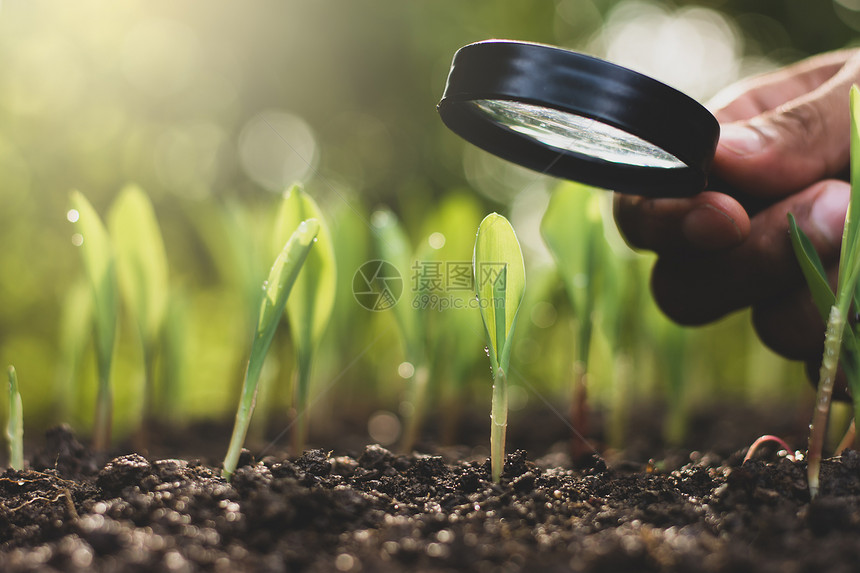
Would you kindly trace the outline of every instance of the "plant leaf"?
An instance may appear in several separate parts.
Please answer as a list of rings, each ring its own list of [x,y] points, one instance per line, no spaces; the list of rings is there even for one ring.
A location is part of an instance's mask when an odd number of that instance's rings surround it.
[[[116,321],[118,301],[113,252],[109,236],[98,214],[83,194],[75,190],[71,194],[71,204],[78,214],[76,225],[83,240],[81,250],[87,277],[92,288],[95,312],[96,340],[100,364],[111,359],[116,331]]]
[[[267,280],[264,284],[264,294],[260,308],[253,348],[260,348],[264,354],[277,326],[279,317],[283,313],[290,293],[295,284],[312,245],[321,228],[317,219],[309,219],[300,223],[285,245],[272,266]],[[266,348],[262,349],[263,341]]]
[[[282,246],[292,232],[303,220],[312,219],[317,221],[319,228],[314,249],[309,252],[303,266],[293,287],[292,293],[287,302],[287,312],[293,338],[299,352],[311,352],[318,344],[328,324],[334,303],[336,284],[336,269],[335,256],[331,236],[318,205],[300,186],[294,185],[284,195],[275,223],[274,238],[276,245]]]
[[[601,267],[597,264],[605,244],[598,194],[595,189],[582,184],[570,182],[558,187],[553,193],[541,223],[541,234],[554,259],[565,286],[578,326],[577,360],[587,364],[593,327],[592,317],[602,277]]]
[[[512,334],[525,288],[525,268],[521,249],[515,233],[507,219],[500,215],[493,213],[484,218],[478,229],[473,256],[473,269],[476,291],[487,336],[490,343],[494,369],[500,368],[507,370],[510,353]],[[494,302],[494,298],[501,295],[502,289],[504,293],[504,304],[502,308]],[[500,341],[502,331],[505,339]]]
[[[113,204],[108,216],[108,224],[115,251],[117,275],[120,291],[133,318],[137,324],[144,344],[148,346],[154,343],[158,335],[165,316],[168,298],[168,262],[162,237],[152,204],[141,188],[134,185],[124,187]]]
[[[856,85],[851,87],[850,96],[850,114],[851,118],[850,143],[852,152],[850,162],[852,183],[848,210],[846,214],[840,257],[837,292],[840,299],[844,297],[852,297],[843,304],[841,310],[847,311],[847,306],[854,297],[858,275],[860,271],[860,244],[858,240],[860,209],[860,153],[856,150],[860,150],[860,92]]]
[[[255,331],[231,440],[223,465],[222,476],[229,480],[235,470],[246,435],[255,404],[258,385],[265,358],[287,303],[288,297],[320,229],[319,222],[313,218],[300,223],[277,257],[263,286],[263,297],[261,302]]]
[[[405,277],[407,277],[412,265],[412,246],[396,215],[388,209],[383,208],[374,212],[371,217],[371,222],[373,229],[374,248],[377,255],[381,260],[394,266],[400,274],[402,290],[405,294]],[[416,312],[410,301],[403,300],[401,294],[401,300],[392,307],[397,322],[400,328],[404,340],[407,359],[415,365],[419,364],[422,360],[423,346],[423,327],[420,314]],[[391,285],[372,285],[382,287]]]
[[[794,214],[788,213],[789,232],[794,252],[811,292],[816,307],[825,322],[829,316],[831,306],[835,303],[836,297],[829,284],[824,267],[810,239],[797,225]]]

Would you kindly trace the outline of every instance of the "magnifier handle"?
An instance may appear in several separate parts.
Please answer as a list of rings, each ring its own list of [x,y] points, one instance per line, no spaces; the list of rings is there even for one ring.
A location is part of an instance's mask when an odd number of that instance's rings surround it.
[[[718,176],[709,175],[706,190],[715,191],[728,195],[740,202],[750,216],[757,214],[778,201],[752,195],[741,191]]]

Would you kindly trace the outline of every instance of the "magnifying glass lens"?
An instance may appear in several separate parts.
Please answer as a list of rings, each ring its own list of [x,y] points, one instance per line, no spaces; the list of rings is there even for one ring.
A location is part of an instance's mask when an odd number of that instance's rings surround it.
[[[477,99],[470,103],[495,122],[513,131],[531,138],[545,145],[564,151],[570,151],[618,164],[669,169],[686,167],[685,163],[670,153],[632,134],[604,123],[579,115],[554,109],[511,100]]]

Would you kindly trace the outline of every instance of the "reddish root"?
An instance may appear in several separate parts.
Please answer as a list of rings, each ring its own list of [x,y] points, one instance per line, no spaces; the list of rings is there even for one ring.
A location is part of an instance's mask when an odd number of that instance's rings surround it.
[[[792,451],[785,441],[778,437],[773,435],[763,435],[755,440],[749,448],[747,453],[742,463],[745,463],[750,460],[762,444],[769,442],[775,442],[784,449],[787,453],[785,457],[790,461],[794,462],[796,460],[795,456],[791,453]]]

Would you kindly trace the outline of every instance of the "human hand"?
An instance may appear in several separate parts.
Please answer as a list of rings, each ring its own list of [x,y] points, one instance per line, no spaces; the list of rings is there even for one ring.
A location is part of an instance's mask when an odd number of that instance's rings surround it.
[[[787,212],[792,212],[834,277],[847,205],[850,186],[844,181],[849,161],[849,88],[854,82],[860,83],[860,50],[846,50],[819,55],[782,70],[739,83],[716,97],[711,107],[723,128],[711,173],[731,186],[730,192],[705,191],[694,197],[682,199],[651,199],[617,195],[614,213],[620,229],[632,246],[655,251],[659,255],[652,274],[652,289],[658,305],[669,317],[682,324],[703,324],[749,305],[758,335],[766,345],[786,357],[814,364],[821,359],[824,325],[812,302],[794,256],[788,233]]]

